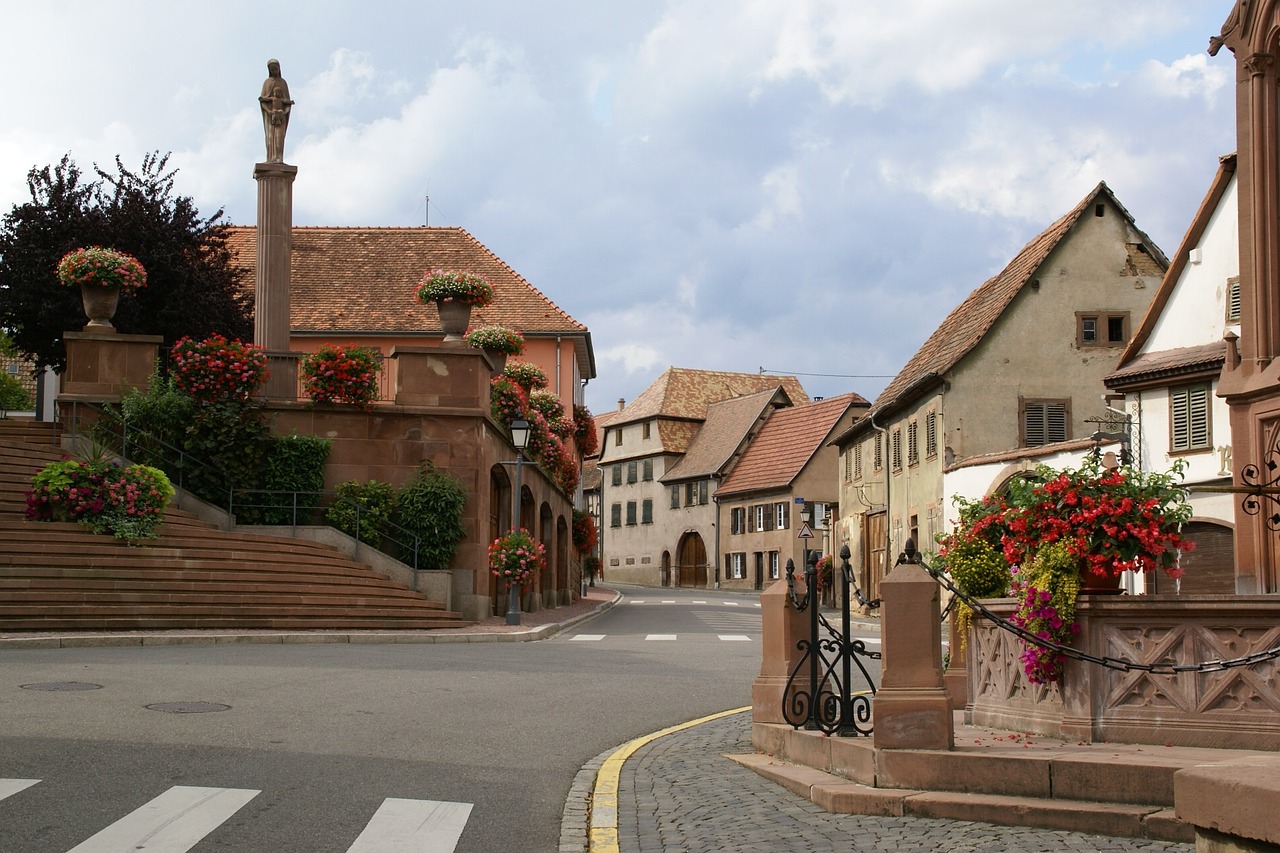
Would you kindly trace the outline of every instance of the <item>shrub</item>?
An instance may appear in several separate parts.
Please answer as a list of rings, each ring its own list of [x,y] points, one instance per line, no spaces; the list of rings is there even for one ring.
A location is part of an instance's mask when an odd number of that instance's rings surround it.
[[[395,492],[390,484],[372,480],[362,484],[352,480],[338,485],[335,498],[326,514],[327,521],[341,531],[363,542],[376,546],[380,545],[390,526],[395,508]]]
[[[545,390],[534,390],[529,395],[529,407],[543,415],[552,433],[561,438],[568,436],[572,431],[573,425],[565,420],[565,412],[563,404],[555,393]]]
[[[584,457],[593,457],[598,450],[598,438],[593,416],[590,411],[585,405],[575,404],[573,408],[573,435],[578,452]]]
[[[0,373],[0,410],[8,411],[15,410],[26,410],[32,408],[33,402],[29,394],[18,379],[6,373]]]
[[[395,516],[398,525],[408,533],[419,537],[418,565],[428,568],[447,568],[465,534],[462,518],[467,496],[466,488],[457,477],[438,469],[429,461],[423,464],[413,478],[397,494]]]
[[[524,585],[546,566],[545,548],[542,543],[535,541],[529,531],[522,528],[503,535],[493,541],[488,549],[490,569],[494,575],[502,579],[508,584]]]
[[[536,365],[522,360],[510,360],[505,366],[502,375],[519,385],[527,392],[537,389],[546,388],[548,384],[548,380],[544,371]]]
[[[272,525],[303,523],[319,504],[324,485],[324,466],[332,445],[332,441],[315,436],[294,434],[286,436],[274,436],[269,439],[266,469],[261,491],[249,491],[237,496],[237,519],[242,523],[258,523]]]
[[[580,554],[585,554],[593,550],[597,543],[598,535],[595,523],[590,513],[575,509],[573,513],[572,532],[572,540],[576,551]]]

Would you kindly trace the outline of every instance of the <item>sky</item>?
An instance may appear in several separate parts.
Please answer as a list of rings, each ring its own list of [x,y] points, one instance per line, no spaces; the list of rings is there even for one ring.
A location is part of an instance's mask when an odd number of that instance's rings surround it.
[[[82,169],[139,166],[146,152],[171,153],[176,191],[234,224],[253,224],[257,202],[252,165],[265,157],[258,98],[269,58],[278,58],[294,101],[284,158],[296,167],[294,225],[463,227],[591,332],[597,375],[586,387],[586,403],[598,415],[634,398],[668,367],[797,374],[812,397],[855,392],[873,400],[951,309],[1103,180],[1165,253],[1174,252],[1223,155],[1234,150],[1233,55],[1205,51],[1231,9],[1231,0],[1083,0],[1040,4],[1020,0],[620,0],[417,2],[134,2],[45,0],[21,4],[7,0],[0,40],[0,212],[28,200],[26,173],[69,154]]]

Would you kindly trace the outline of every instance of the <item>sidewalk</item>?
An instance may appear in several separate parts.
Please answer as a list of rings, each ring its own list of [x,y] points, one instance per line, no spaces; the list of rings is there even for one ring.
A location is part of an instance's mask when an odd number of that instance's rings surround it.
[[[644,741],[622,764],[617,781],[616,845],[609,844],[605,833],[593,833],[594,841],[587,841],[581,816],[589,799],[601,798],[597,776],[615,750],[598,757],[580,771],[567,802],[559,853],[711,853],[783,853],[787,851],[950,851],[1007,851],[1021,853],[1072,851],[1195,851],[1195,845],[925,818],[832,814],[724,757],[752,752],[749,709]]]

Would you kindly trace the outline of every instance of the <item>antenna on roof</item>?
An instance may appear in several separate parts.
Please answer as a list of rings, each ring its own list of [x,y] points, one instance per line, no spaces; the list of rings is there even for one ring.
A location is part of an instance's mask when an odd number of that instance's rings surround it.
[[[424,196],[424,227],[429,227],[429,210],[430,202],[429,193]]]

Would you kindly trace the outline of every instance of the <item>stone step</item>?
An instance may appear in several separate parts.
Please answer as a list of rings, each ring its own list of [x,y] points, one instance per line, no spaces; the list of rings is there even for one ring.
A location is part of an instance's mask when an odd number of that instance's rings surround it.
[[[927,817],[1018,826],[1185,843],[1194,842],[1194,828],[1176,818],[1171,807],[983,793],[872,787],[807,766],[790,763],[764,754],[728,755],[730,759],[832,813]]]
[[[345,609],[340,613],[330,616],[322,616],[309,613],[301,617],[274,615],[253,616],[242,614],[208,616],[186,613],[172,617],[165,617],[135,614],[121,616],[88,614],[73,618],[40,617],[27,621],[0,621],[0,629],[13,633],[68,631],[82,632],[99,631],[150,631],[248,629],[283,630],[431,630],[461,628],[472,624],[460,618],[448,618],[436,616],[391,618],[370,616]]]
[[[11,612],[16,605],[66,603],[103,604],[123,602],[137,603],[178,601],[251,600],[256,603],[300,597],[320,601],[343,600],[405,602],[414,606],[444,610],[441,604],[424,600],[407,590],[368,583],[326,583],[308,582],[292,584],[209,580],[173,581],[157,580],[148,582],[132,580],[106,579],[99,581],[77,579],[74,587],[57,581],[0,578],[0,590],[5,596],[0,612]]]

